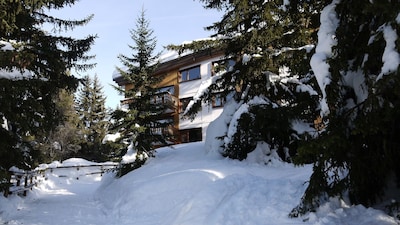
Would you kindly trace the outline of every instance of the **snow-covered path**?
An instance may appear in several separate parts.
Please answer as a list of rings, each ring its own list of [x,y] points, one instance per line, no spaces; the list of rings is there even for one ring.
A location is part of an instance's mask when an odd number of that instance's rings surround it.
[[[26,202],[25,206],[20,206],[19,213],[15,215],[18,219],[20,213],[24,221],[19,221],[20,224],[48,224],[44,222],[54,222],[54,224],[96,224],[99,219],[103,214],[99,205],[94,199],[93,194],[93,187],[88,186],[96,186],[93,184],[86,184],[84,185],[77,185],[82,187],[81,191],[77,192],[74,186],[69,186],[75,190],[61,189],[49,191],[49,193],[44,194],[38,199],[34,199],[30,202]]]
[[[7,198],[0,197],[0,224],[23,225],[90,225],[210,225],[301,225],[399,225],[395,219],[378,210],[361,206],[351,206],[334,198],[325,204],[315,213],[311,213],[301,218],[289,218],[288,214],[299,202],[304,191],[311,172],[311,166],[299,167],[277,161],[273,161],[268,165],[250,160],[238,161],[223,158],[219,155],[205,154],[203,143],[192,143],[158,150],[157,157],[150,159],[146,165],[117,180],[112,173],[102,177],[98,175],[83,175],[91,172],[85,169],[75,170],[55,170],[47,174],[47,178],[26,197],[22,198],[14,196]],[[71,159],[69,164],[82,163],[79,159]]]
[[[99,221],[103,221],[102,224],[107,224],[107,217],[102,205],[95,199],[95,193],[101,182],[101,178],[99,174],[87,176],[81,175],[89,171],[70,169],[61,169],[47,174],[47,180],[44,181],[24,198],[12,196],[8,199],[0,199],[3,201],[8,201],[11,206],[0,211],[0,224],[20,224],[43,225],[51,224],[64,225],[78,225],[99,224]]]

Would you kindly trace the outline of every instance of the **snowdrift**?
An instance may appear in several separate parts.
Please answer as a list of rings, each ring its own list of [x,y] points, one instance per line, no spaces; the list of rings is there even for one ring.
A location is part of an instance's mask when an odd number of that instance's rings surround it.
[[[139,224],[143,225],[174,224],[202,225],[217,224],[253,224],[278,225],[282,224],[327,225],[345,224],[352,225],[366,224],[371,225],[396,225],[397,221],[381,211],[361,206],[348,206],[344,202],[334,199],[320,208],[317,213],[311,213],[305,217],[290,219],[287,214],[297,205],[307,186],[307,182],[312,170],[311,166],[298,167],[282,162],[274,161],[267,165],[248,160],[242,161],[230,160],[214,154],[205,154],[204,143],[200,142],[157,149],[156,158],[151,158],[144,166],[118,179],[112,174],[87,176],[81,179],[75,179],[77,171],[63,171],[63,176],[51,174],[25,198],[16,197],[0,198],[0,224]],[[71,164],[82,161],[75,159],[65,162]]]

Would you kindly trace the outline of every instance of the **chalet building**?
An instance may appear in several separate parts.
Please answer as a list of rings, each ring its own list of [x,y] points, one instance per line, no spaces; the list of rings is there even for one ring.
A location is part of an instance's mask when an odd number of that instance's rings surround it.
[[[208,50],[203,52],[192,53],[180,56],[176,53],[171,52],[162,56],[160,64],[155,72],[154,76],[164,76],[163,80],[157,85],[160,95],[155,97],[155,104],[168,104],[172,103],[174,109],[166,110],[164,114],[160,116],[160,120],[170,120],[174,125],[167,130],[159,131],[172,133],[175,137],[174,143],[182,143],[200,141],[205,140],[206,132],[209,123],[219,116],[222,111],[224,100],[216,98],[211,105],[203,104],[201,109],[194,120],[185,119],[181,116],[190,101],[197,92],[202,83],[208,79],[216,73],[216,65],[220,65],[224,56],[223,52]],[[119,73],[113,73],[113,81],[126,90],[132,88],[134,84],[127,83]],[[122,105],[126,99],[121,101]]]

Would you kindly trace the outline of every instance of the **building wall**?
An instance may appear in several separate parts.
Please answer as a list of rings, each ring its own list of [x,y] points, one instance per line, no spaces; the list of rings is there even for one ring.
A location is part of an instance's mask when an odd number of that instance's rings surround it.
[[[178,105],[179,101],[179,87],[178,76],[179,70],[176,69],[174,70],[169,71],[165,74],[159,74],[160,76],[164,76],[164,77],[161,82],[156,86],[159,88],[167,87],[169,86],[173,86],[174,88],[174,93],[171,94],[176,98],[176,105]],[[169,116],[173,118],[173,132],[175,136],[179,139],[179,114],[176,110],[175,112],[167,116]]]
[[[156,76],[160,75],[165,76],[157,86],[159,88],[170,86],[174,86],[174,95],[179,104],[179,99],[193,97],[197,92],[202,83],[211,77],[212,66],[212,62],[219,60],[223,56],[223,52],[210,52],[212,51],[198,54],[188,55],[171,59],[172,60],[161,63],[159,68],[154,75]],[[193,121],[187,119],[183,119],[181,114],[177,111],[167,115],[160,115],[160,118],[173,117],[174,121],[174,132],[176,135],[178,143],[185,139],[186,135],[195,130],[196,135],[200,128],[201,130],[201,140],[205,140],[206,133],[209,123],[219,116],[222,111],[222,108],[214,108],[210,105],[203,104],[201,110]],[[189,81],[179,82],[180,74],[181,69],[182,70],[200,65],[200,79],[193,80]],[[127,82],[121,76],[113,75],[113,79],[120,87],[124,86],[125,90],[128,90],[132,88],[134,84],[125,83]]]
[[[202,140],[205,140],[206,132],[208,125],[221,114],[223,108],[214,108],[210,105],[202,103],[202,108],[196,116],[194,120],[185,119],[180,116],[179,121],[179,130],[184,130],[196,128],[202,128]],[[200,71],[201,79],[194,80],[190,81],[181,82],[179,85],[179,99],[193,97],[197,92],[201,84],[211,77],[212,63],[213,62],[219,59],[219,57],[213,57],[215,58],[208,59],[195,64],[189,65],[185,67],[179,68],[181,70],[195,66],[200,65]]]

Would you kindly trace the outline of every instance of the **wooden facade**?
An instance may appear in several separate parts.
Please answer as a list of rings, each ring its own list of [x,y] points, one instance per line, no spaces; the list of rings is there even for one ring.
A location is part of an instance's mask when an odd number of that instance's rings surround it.
[[[183,56],[179,56],[172,59],[160,63],[157,68],[153,76],[161,76],[163,77],[162,81],[155,87],[161,90],[166,90],[170,96],[168,98],[174,101],[175,108],[173,111],[169,111],[162,115],[160,115],[160,119],[173,118],[173,126],[171,129],[173,133],[176,138],[174,143],[181,143],[183,139],[185,143],[187,133],[188,135],[187,129],[181,131],[180,122],[181,120],[179,110],[180,105],[179,101],[182,82],[181,84],[180,79],[180,72],[182,68],[186,68],[195,65],[200,65],[204,62],[212,58],[223,57],[224,53],[220,51],[209,50],[188,54]],[[134,84],[127,83],[122,76],[117,76],[113,75],[113,81],[116,82],[120,87],[124,86],[126,90],[130,90]],[[203,77],[211,76],[211,71],[206,71]],[[122,103],[127,100],[125,99],[120,102]]]

